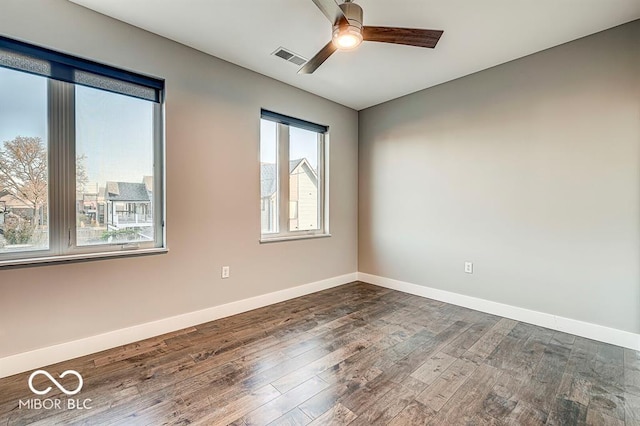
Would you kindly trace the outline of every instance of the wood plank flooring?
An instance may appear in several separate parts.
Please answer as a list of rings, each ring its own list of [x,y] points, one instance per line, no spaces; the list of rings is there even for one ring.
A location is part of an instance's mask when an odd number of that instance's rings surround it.
[[[0,425],[189,425],[365,425],[374,424],[407,425],[640,425],[640,353],[548,329],[358,282],[44,368],[56,378],[66,369],[78,370],[85,380],[81,393],[68,397],[42,376],[33,382],[39,390],[52,385],[52,392],[38,399],[62,400],[62,409],[28,409],[18,403],[35,397],[26,385],[30,372],[0,379]],[[66,410],[67,399],[91,400],[89,410]],[[59,380],[72,389],[76,384],[72,377]]]

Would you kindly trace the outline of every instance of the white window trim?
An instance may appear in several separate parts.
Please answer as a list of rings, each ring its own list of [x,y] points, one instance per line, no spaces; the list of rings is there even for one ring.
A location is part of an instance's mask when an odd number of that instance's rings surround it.
[[[318,132],[318,188],[320,205],[318,209],[318,217],[319,229],[311,230],[289,231],[289,224],[289,129],[290,125],[277,122],[277,128],[276,141],[277,139],[278,177],[276,186],[278,197],[278,232],[265,234],[261,234],[260,243],[266,243],[315,238],[330,237],[329,226],[329,198],[328,193],[329,171],[328,162],[329,154],[328,131],[324,133]]]

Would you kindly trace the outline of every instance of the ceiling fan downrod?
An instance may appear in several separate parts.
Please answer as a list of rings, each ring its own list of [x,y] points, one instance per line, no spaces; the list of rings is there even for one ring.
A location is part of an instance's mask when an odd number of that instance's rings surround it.
[[[358,5],[350,1],[346,1],[339,6],[346,19],[339,20],[334,24],[332,32],[332,39],[335,47],[341,50],[351,50],[357,48],[363,40],[362,30],[363,26],[363,9]]]

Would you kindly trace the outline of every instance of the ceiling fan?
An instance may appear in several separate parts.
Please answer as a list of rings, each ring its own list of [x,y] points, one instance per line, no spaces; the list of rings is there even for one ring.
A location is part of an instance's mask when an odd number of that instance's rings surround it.
[[[442,35],[444,31],[434,30],[391,27],[363,26],[363,11],[361,7],[350,0],[345,0],[344,3],[338,5],[335,0],[312,0],[333,25],[332,40],[328,43],[297,72],[301,74],[311,74],[337,50],[352,50],[358,47],[362,41],[372,41],[399,44],[429,48],[434,48]]]

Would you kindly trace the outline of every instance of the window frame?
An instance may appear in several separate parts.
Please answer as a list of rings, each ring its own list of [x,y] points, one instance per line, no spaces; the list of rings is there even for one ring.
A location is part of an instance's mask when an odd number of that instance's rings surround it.
[[[0,36],[0,67],[24,73],[38,75],[47,79],[47,118],[48,188],[48,223],[49,245],[47,249],[0,253],[0,267],[13,266],[160,253],[167,252],[165,220],[166,215],[165,186],[164,80],[146,76]],[[153,109],[153,208],[154,240],[149,242],[113,243],[77,246],[76,205],[76,89],[77,84],[126,96],[130,96],[151,102]],[[79,83],[75,78],[83,73],[93,75],[97,81],[106,85],[122,82],[122,91],[118,91],[117,85],[110,89],[103,86]],[[11,63],[11,55],[27,61]],[[46,65],[30,69],[29,62]],[[139,88],[140,97],[135,94]]]
[[[260,119],[276,122],[276,161],[277,214],[278,232],[264,233],[260,230],[260,242],[265,243],[314,238],[330,237],[329,226],[329,169],[328,165],[329,151],[329,127],[262,109]],[[289,181],[290,176],[289,163],[290,131],[291,126],[317,133],[318,166],[317,175],[318,199],[318,228],[311,230],[289,230],[290,214],[291,205]],[[296,216],[299,221],[299,213]]]

